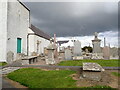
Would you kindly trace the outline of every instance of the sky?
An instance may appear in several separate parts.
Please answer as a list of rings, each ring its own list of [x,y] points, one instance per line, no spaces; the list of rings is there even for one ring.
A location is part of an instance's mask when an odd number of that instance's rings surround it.
[[[112,46],[118,46],[118,3],[116,2],[25,2],[25,5],[30,9],[31,19],[31,23],[36,26],[40,29],[48,34],[52,37],[55,32],[56,35],[58,40],[62,40],[69,39],[72,37],[73,37],[80,40],[82,45],[83,46],[87,45],[88,46],[89,44],[92,45],[91,39],[92,41],[94,38],[94,32],[98,32],[99,34],[99,38],[103,40],[104,37],[106,37],[106,42]],[[101,46],[103,46],[103,43],[101,43]]]

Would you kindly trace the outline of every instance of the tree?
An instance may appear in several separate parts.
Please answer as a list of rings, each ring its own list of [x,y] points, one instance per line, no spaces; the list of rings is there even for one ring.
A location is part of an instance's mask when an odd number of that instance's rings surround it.
[[[82,48],[82,51],[85,51],[87,48],[90,53],[92,53],[93,49],[93,48],[89,46],[86,46]]]

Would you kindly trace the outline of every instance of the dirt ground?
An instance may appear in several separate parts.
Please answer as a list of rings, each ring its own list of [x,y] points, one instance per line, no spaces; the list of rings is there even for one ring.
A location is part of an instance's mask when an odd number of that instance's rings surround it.
[[[77,80],[76,85],[79,87],[87,87],[99,85],[102,86],[109,86],[113,88],[118,88],[119,85],[120,87],[120,83],[118,83],[118,80],[120,80],[120,76],[118,79],[118,77],[111,74],[113,72],[118,72],[118,70],[105,70],[102,74],[101,80],[100,81],[90,80],[84,78],[80,78],[80,75],[82,74],[79,73],[71,75],[74,80]]]

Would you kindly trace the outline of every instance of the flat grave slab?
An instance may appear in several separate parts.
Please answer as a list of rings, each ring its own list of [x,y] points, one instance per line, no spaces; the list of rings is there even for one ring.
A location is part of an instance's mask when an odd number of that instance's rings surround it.
[[[104,71],[104,69],[97,63],[83,63],[83,70],[92,71]]]

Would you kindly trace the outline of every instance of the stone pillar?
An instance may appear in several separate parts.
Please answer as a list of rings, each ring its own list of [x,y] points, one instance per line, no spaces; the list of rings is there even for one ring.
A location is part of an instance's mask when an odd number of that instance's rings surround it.
[[[48,53],[48,58],[46,60],[46,64],[55,64],[54,53],[54,49],[55,51],[54,46],[52,43],[52,40],[51,42],[47,49]]]
[[[57,51],[58,48],[56,44],[57,44],[56,41],[56,34],[54,34],[54,50],[55,48],[54,53],[54,57],[57,58],[58,58],[58,49]]]

